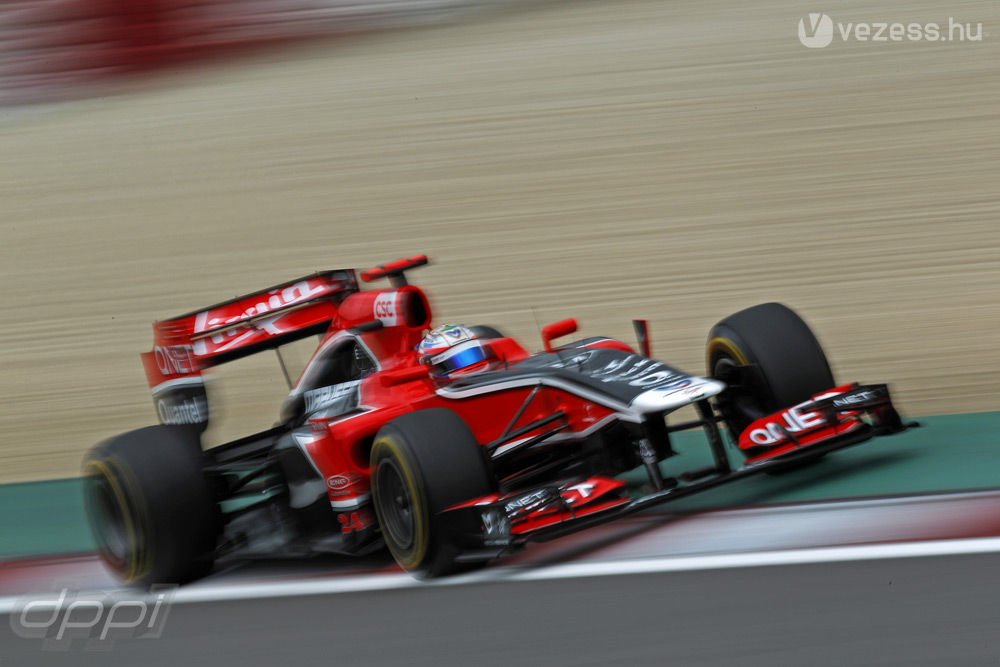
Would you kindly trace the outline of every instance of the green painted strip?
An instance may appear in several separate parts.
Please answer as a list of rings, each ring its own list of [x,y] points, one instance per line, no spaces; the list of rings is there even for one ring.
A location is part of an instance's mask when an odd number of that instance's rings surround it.
[[[69,553],[93,551],[94,547],[83,509],[81,483],[80,479],[65,479],[20,484],[0,485],[0,558]]]
[[[900,494],[912,494],[1000,487],[1000,412],[928,417],[919,420],[923,427],[892,436],[882,437],[829,455],[813,465],[780,475],[760,474],[663,505],[663,511],[688,510]],[[678,456],[663,462],[664,474],[675,474],[684,470],[711,465],[711,457],[702,435],[698,433],[684,433],[674,441]],[[642,470],[629,473],[628,478],[636,482],[646,481]],[[741,457],[733,446],[730,451],[731,462],[737,466]]]
[[[664,505],[664,511],[705,509],[718,507],[803,501],[1000,487],[1000,412],[931,417],[921,420],[925,427],[894,436],[882,438],[832,454],[813,466],[778,476],[758,475]],[[85,552],[93,549],[82,506],[81,484],[79,478],[0,486],[0,558]],[[679,455],[662,464],[667,475],[712,464],[709,453],[700,433],[677,434],[673,442]],[[631,482],[644,482],[644,473],[640,470],[625,475]],[[730,454],[735,465],[740,459],[735,449]]]

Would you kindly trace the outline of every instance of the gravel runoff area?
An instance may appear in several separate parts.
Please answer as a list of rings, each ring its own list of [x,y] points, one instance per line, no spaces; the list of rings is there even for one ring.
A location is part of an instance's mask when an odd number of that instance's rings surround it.
[[[746,4],[619,0],[548,3],[474,22],[344,40],[261,57],[238,65],[165,75],[153,87],[0,121],[0,276],[4,293],[0,340],[0,482],[75,475],[84,449],[105,436],[151,422],[154,416],[137,354],[151,345],[151,321],[325,267],[368,265],[422,251],[437,262],[413,276],[432,291],[441,319],[503,325],[511,333],[538,342],[537,323],[576,315],[585,333],[631,337],[630,317],[649,317],[657,355],[695,373],[703,367],[704,336],[717,318],[759,301],[780,300],[800,310],[821,336],[841,378],[893,382],[901,406],[913,415],[995,410],[1000,389],[998,339],[1000,106],[1000,5],[989,1],[838,3],[835,21],[983,22],[981,42],[842,42],[807,50],[796,36],[803,5],[787,0]],[[211,433],[217,440],[271,424],[285,389],[273,354],[226,368],[216,386],[229,422]]]

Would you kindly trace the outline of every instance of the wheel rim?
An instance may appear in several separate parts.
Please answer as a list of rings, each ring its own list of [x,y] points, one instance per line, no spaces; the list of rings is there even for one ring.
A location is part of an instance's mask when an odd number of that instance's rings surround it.
[[[731,357],[723,353],[717,356],[713,364],[712,373],[712,377],[725,381],[731,378],[737,366],[737,362]]]
[[[730,385],[735,375],[738,362],[730,356],[724,353],[720,353],[714,360],[711,369],[712,377]],[[732,409],[734,406],[730,391],[726,391],[721,395],[717,397],[717,401],[724,409]]]
[[[734,394],[733,389],[728,389],[716,397],[717,404],[729,429],[731,438],[736,442],[742,432],[753,420],[750,412],[757,411],[756,401],[747,393]],[[715,357],[711,366],[712,377],[731,385],[740,362],[725,352],[721,352]]]
[[[382,520],[382,529],[399,549],[408,550],[413,546],[415,533],[412,496],[401,471],[393,459],[384,459],[379,463],[376,473],[376,500]]]
[[[105,475],[97,474],[87,478],[87,497],[90,506],[88,514],[99,549],[111,566],[117,570],[122,571],[126,569],[131,554],[127,520],[122,507],[118,504],[114,488]]]

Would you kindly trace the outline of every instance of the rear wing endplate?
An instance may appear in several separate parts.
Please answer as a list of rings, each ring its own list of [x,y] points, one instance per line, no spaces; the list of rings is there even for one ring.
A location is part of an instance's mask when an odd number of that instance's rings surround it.
[[[326,331],[337,316],[340,303],[359,288],[353,268],[320,272],[155,323],[154,349],[141,355],[147,378],[162,423],[207,425],[208,419],[208,404],[201,372],[208,368]]]

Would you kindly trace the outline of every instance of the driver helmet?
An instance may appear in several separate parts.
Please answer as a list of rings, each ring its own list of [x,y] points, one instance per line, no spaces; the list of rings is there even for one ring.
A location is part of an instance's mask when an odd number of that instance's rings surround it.
[[[430,367],[432,376],[439,378],[450,378],[491,369],[493,356],[491,351],[472,329],[464,325],[447,324],[439,327],[427,333],[417,347],[420,362]]]

